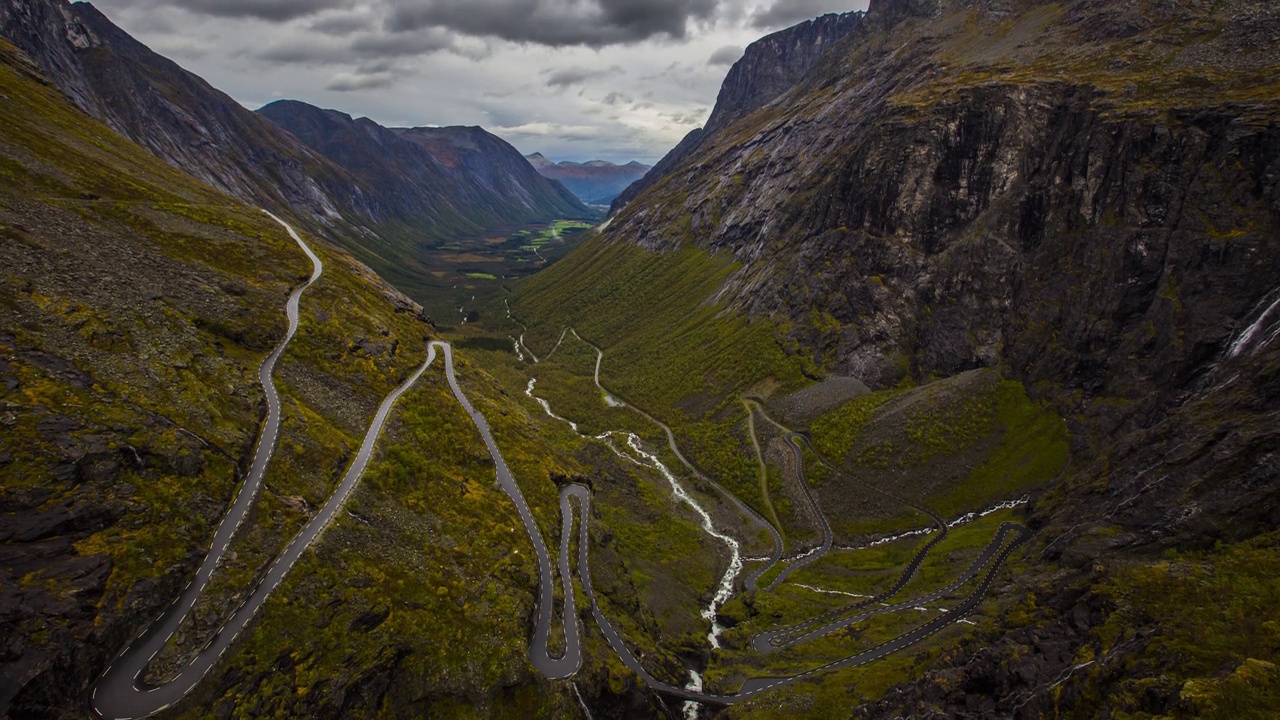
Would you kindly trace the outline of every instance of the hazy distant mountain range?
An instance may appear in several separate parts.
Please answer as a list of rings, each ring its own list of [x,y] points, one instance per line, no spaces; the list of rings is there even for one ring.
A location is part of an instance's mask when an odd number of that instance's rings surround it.
[[[635,161],[622,165],[599,160],[582,163],[570,162],[553,162],[539,152],[524,157],[544,177],[559,181],[583,202],[594,205],[609,205],[622,191],[643,177],[652,167]]]

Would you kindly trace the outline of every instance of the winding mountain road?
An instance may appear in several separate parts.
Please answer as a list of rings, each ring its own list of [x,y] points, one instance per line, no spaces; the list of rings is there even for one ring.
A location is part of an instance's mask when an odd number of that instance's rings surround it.
[[[818,519],[823,536],[822,543],[812,551],[792,562],[778,574],[765,589],[772,590],[787,579],[792,573],[817,561],[829,553],[834,544],[834,535],[829,523],[811,490],[804,474],[802,451],[793,433],[786,438],[795,458],[799,484],[813,512]]]
[[[920,597],[850,615],[852,611],[882,602],[905,588],[927,554],[946,534],[947,523],[927,508],[906,503],[931,515],[943,530],[915,555],[893,588],[873,598],[755,638],[755,648],[765,653],[810,640],[880,615],[906,610],[953,593],[989,567],[976,589],[956,607],[925,624],[873,648],[790,677],[751,679],[734,695],[719,695],[678,687],[654,678],[629,648],[599,606],[592,584],[589,556],[590,489],[573,483],[560,491],[562,523],[559,553],[554,571],[551,555],[524,497],[499,450],[485,417],[469,402],[457,379],[451,345],[437,340],[429,343],[425,363],[383,400],[341,482],[317,514],[293,538],[240,607],[179,675],[163,685],[145,688],[140,677],[190,613],[255,500],[277,441],[282,407],[272,379],[277,362],[298,330],[300,295],[322,275],[323,263],[286,222],[266,213],[283,226],[313,262],[311,280],[291,293],[286,308],[289,331],[258,371],[269,407],[250,472],[216,532],[210,549],[195,576],[171,606],[108,667],[91,692],[90,706],[99,716],[113,720],[129,720],[166,709],[190,693],[231,646],[306,551],[328,527],[356,487],[369,462],[386,421],[397,400],[423,375],[439,353],[443,353],[446,377],[453,394],[477,428],[494,464],[498,483],[514,503],[533,546],[539,572],[538,610],[529,652],[532,666],[549,679],[571,678],[582,666],[582,644],[576,609],[570,559],[575,514],[572,501],[576,499],[579,540],[578,574],[598,627],[620,660],[652,689],[686,701],[729,705],[828,670],[868,663],[912,645],[958,621],[978,606],[1009,554],[1029,538],[1029,532],[1020,525],[1005,522],[976,560],[950,584]],[[700,479],[710,484],[775,538],[775,554],[769,563],[744,581],[750,589],[761,575],[781,559],[782,539],[776,528],[689,462],[680,451],[671,428],[633,405],[633,410],[665,430],[672,453]],[[554,619],[554,582],[557,569],[562,583],[565,650],[553,658],[548,644]],[[574,336],[598,352],[594,381],[609,402],[625,404],[600,384],[599,375],[603,352],[570,329]],[[820,511],[824,527],[824,552],[831,547],[831,531]],[[788,436],[798,461],[801,455],[797,434]],[[802,478],[809,501],[817,506]],[[840,471],[818,456],[832,471]]]
[[[559,569],[564,587],[567,651],[559,661],[547,656],[546,645],[553,591],[550,556],[519,489],[512,478],[482,415],[467,400],[454,377],[451,356],[445,345],[447,378],[456,396],[476,424],[497,468],[499,482],[516,503],[535,548],[540,570],[540,609],[530,652],[534,667],[550,666],[555,674],[543,673],[558,679],[567,668],[576,673],[582,662],[568,558],[575,519],[571,499],[577,499],[579,542],[578,574],[598,628],[622,663],[654,690],[686,701],[723,705],[733,704],[825,671],[862,665],[888,656],[925,639],[964,618],[980,604],[1009,555],[1030,538],[1030,531],[1015,523],[1004,523],[971,565],[946,586],[892,605],[882,603],[905,589],[930,551],[947,536],[947,522],[927,507],[894,498],[931,516],[941,531],[916,553],[893,587],[875,597],[757,637],[753,646],[763,654],[815,639],[880,615],[909,610],[952,594],[988,568],[975,590],[957,605],[927,623],[872,648],[790,677],[755,678],[747,681],[736,695],[717,695],[681,687],[656,679],[639,661],[601,609],[592,585],[589,552],[590,489],[576,483],[560,490],[562,525]],[[669,427],[635,407],[637,412],[665,429],[673,452],[693,473],[706,478],[681,455]],[[577,338],[597,350],[596,385],[608,398],[617,399],[598,382],[603,352],[570,329]],[[788,431],[793,451],[801,458],[799,442],[808,440]],[[830,549],[830,529],[822,513],[825,546]],[[810,446],[818,460],[835,472],[840,473]],[[874,604],[881,606],[852,616],[851,612]],[[546,402],[543,407],[555,418]],[[891,497],[885,490],[870,488]]]
[[[297,331],[300,295],[322,275],[323,263],[287,223],[269,212],[265,213],[282,225],[311,260],[315,269],[309,281],[291,294],[287,304],[288,334],[260,367],[259,375],[268,403],[268,412],[260,436],[254,462],[236,498],[215,533],[212,545],[195,576],[173,604],[109,666],[92,690],[90,708],[103,719],[126,720],[162,711],[189,694],[214,666],[309,547],[329,525],[356,486],[369,461],[386,420],[397,399],[414,384],[436,357],[434,347],[429,348],[426,362],[411,377],[384,399],[367,431],[363,443],[333,495],[281,553],[257,587],[207,645],[175,679],[157,687],[144,687],[141,678],[149,664],[168,642],[196,602],[254,502],[276,443],[280,424],[281,406],[272,378],[274,367]]]

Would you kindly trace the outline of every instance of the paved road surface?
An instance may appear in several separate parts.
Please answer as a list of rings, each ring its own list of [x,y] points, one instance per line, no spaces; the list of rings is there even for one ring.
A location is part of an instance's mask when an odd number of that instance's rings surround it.
[[[265,361],[259,373],[268,401],[268,413],[252,468],[234,502],[215,533],[214,543],[195,577],[171,607],[109,667],[91,692],[91,708],[101,717],[115,719],[142,717],[166,708],[191,692],[199,681],[204,678],[300,558],[303,551],[318,538],[346,501],[365,469],[389,413],[396,400],[420,377],[436,356],[432,347],[423,366],[383,401],[365,437],[364,442],[334,494],[286,548],[257,587],[211,641],[175,679],[159,687],[142,687],[140,679],[145,669],[172,636],[196,602],[252,504],[275,445],[280,421],[280,404],[271,376],[277,361],[297,330],[299,297],[322,273],[322,262],[285,222],[272,215],[311,258],[315,268],[310,281],[290,295],[287,310],[290,327],[285,339]]]
[[[495,464],[498,482],[515,505],[533,546],[539,569],[539,606],[530,653],[531,662],[537,670],[550,679],[562,679],[572,676],[581,666],[582,658],[569,563],[569,536],[571,528],[571,515],[566,514],[559,565],[563,585],[565,653],[559,658],[551,657],[548,645],[554,606],[554,582],[550,555],[528,505],[498,449],[484,416],[472,406],[459,384],[455,374],[451,346],[442,342],[432,342],[432,349],[440,348],[444,354],[447,380],[456,398],[475,424]]]

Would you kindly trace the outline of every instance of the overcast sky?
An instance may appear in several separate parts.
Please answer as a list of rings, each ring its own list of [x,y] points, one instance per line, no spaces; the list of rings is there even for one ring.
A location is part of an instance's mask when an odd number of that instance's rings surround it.
[[[387,126],[482,125],[528,153],[539,151],[555,160],[655,161],[707,118],[725,74],[747,44],[769,32],[824,13],[866,8],[867,0],[96,0],[95,5],[131,35],[198,74],[251,109],[284,97],[371,118]]]

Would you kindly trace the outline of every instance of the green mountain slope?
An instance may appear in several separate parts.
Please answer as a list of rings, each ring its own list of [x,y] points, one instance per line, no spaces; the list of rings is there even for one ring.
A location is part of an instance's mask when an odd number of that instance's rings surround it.
[[[0,173],[0,287],[3,409],[0,413],[0,603],[6,652],[0,663],[0,714],[14,718],[80,717],[92,683],[112,659],[170,603],[193,572],[253,456],[264,402],[257,369],[284,332],[286,295],[310,274],[309,261],[267,216],[185,176],[72,107],[23,54],[0,42]],[[260,718],[269,706],[287,715],[338,716],[383,705],[367,678],[396,676],[408,683],[397,701],[422,712],[485,701],[496,718],[516,711],[554,715],[571,700],[564,689],[538,693],[519,619],[532,611],[535,571],[528,555],[512,554],[508,533],[514,510],[493,487],[483,447],[435,373],[401,401],[365,486],[261,615],[262,633],[250,632],[238,645],[223,681],[207,680],[191,706],[206,709],[227,691],[227,712]],[[161,680],[212,634],[286,543],[332,492],[380,399],[422,362],[432,330],[407,300],[342,251],[308,236],[325,263],[325,275],[301,297],[301,327],[274,374],[284,407],[281,434],[261,494],[187,626],[153,666],[149,679]],[[536,513],[549,530],[556,519],[551,474],[567,475],[539,435],[497,424],[529,481]],[[496,417],[511,404],[461,358],[470,393]],[[440,645],[446,627],[502,628],[493,642]],[[282,686],[278,663],[307,646],[332,649],[302,662],[315,676],[299,673]],[[303,636],[291,611],[302,599],[326,617]],[[262,688],[241,668],[274,667]],[[327,605],[314,599],[316,582],[323,584]],[[477,586],[483,599],[464,599]]]

